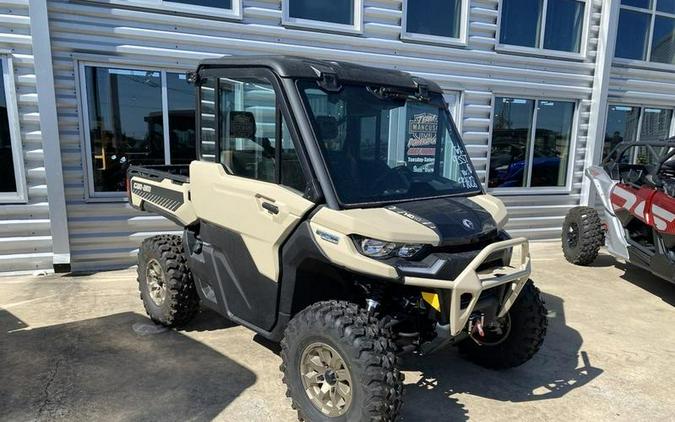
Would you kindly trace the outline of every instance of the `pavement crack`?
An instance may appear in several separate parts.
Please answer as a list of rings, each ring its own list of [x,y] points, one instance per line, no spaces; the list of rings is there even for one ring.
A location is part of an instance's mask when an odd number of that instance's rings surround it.
[[[62,363],[63,359],[60,359],[55,362],[47,380],[44,386],[43,390],[41,403],[38,409],[37,420],[39,420],[47,408],[51,401],[49,392],[50,388],[54,382],[58,373],[60,367]]]

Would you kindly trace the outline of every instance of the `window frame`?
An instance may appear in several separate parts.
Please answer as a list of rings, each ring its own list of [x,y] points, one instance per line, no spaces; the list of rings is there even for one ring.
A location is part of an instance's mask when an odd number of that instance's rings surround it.
[[[271,70],[263,68],[256,69],[227,69],[227,76],[216,76],[215,101],[216,143],[216,163],[223,167],[226,173],[231,176],[257,182],[281,185],[281,173],[280,158],[281,148],[277,148],[282,142],[280,137],[283,118],[279,96],[280,88],[274,74]],[[223,115],[220,104],[221,100],[221,86],[223,79],[230,79],[235,80],[243,77],[250,78],[267,79],[272,87],[275,95],[274,102],[274,109],[275,153],[275,159],[274,180],[265,180],[258,178],[244,176],[236,173],[230,168],[222,162],[220,156],[223,150],[222,142],[222,121]],[[196,158],[201,160],[201,154]],[[243,110],[232,110],[235,111],[245,111]]]
[[[656,16],[661,16],[675,20],[675,13],[671,13],[659,11],[656,8],[656,0],[651,0],[651,8],[648,9],[622,4],[620,0],[616,0],[620,2],[619,7],[619,16],[622,10],[627,10],[646,14],[650,16],[649,29],[647,44],[647,48],[645,52],[645,60],[622,58],[613,54],[613,62],[616,64],[620,64],[632,66],[636,66],[658,70],[666,70],[671,71],[675,68],[675,64],[666,63],[651,61],[650,59],[651,55],[654,30]],[[618,26],[619,17],[618,16],[616,25]]]
[[[573,188],[574,168],[574,159],[576,155],[579,127],[580,111],[582,100],[574,98],[547,97],[524,95],[517,95],[506,93],[493,93],[491,101],[492,102],[490,118],[490,126],[488,136],[487,154],[484,185],[485,191],[491,193],[504,196],[511,195],[570,194]],[[532,166],[532,160],[534,151],[533,147],[536,139],[536,127],[538,112],[538,105],[540,101],[554,101],[573,103],[574,107],[569,152],[567,159],[566,184],[563,186],[505,187],[489,188],[490,165],[496,103],[497,97],[503,97],[535,101],[535,105],[532,117],[531,126],[531,133],[528,140],[529,152],[527,172],[527,183],[531,184]]]
[[[210,17],[241,20],[243,17],[243,0],[232,0],[232,9],[227,9],[207,6],[191,5],[169,0],[84,0],[95,3],[105,3],[113,5],[149,9],[166,12],[174,12],[192,15],[199,15],[203,17]]]
[[[189,70],[177,68],[170,68],[154,65],[144,65],[123,61],[103,61],[83,59],[75,59],[75,69],[78,104],[78,109],[80,124],[80,145],[84,167],[84,178],[85,202],[128,202],[127,192],[97,192],[94,187],[93,164],[91,158],[92,152],[91,145],[89,115],[87,90],[85,72],[85,67],[99,67],[108,69],[112,68],[159,72],[161,81],[160,91],[162,96],[163,130],[164,162],[165,166],[171,164],[170,137],[168,107],[168,95],[166,73],[185,73]]]
[[[460,135],[462,136],[464,100],[465,94],[464,90],[460,89],[455,89],[449,88],[447,89],[443,89],[443,97],[445,102],[450,105],[447,100],[448,97],[455,95],[457,96],[457,102],[454,107],[455,114],[453,114],[453,110],[448,106],[448,110]]]
[[[0,204],[23,203],[27,203],[28,196],[20,124],[20,120],[18,111],[17,94],[15,85],[12,53],[7,51],[0,50],[0,60],[2,64],[5,95],[8,117],[8,122],[13,161],[16,192],[0,192]]]
[[[282,26],[300,29],[307,29],[332,32],[358,35],[363,33],[364,0],[352,0],[354,11],[354,23],[351,25],[308,19],[290,17],[290,2],[294,0],[281,0],[282,18]]]
[[[468,46],[469,8],[470,7],[469,0],[461,0],[461,10],[459,26],[459,37],[451,37],[423,34],[407,31],[407,10],[409,1],[414,0],[403,0],[402,6],[401,29],[401,40],[408,41],[435,44],[441,44],[451,46]]]
[[[604,149],[607,126],[608,115],[610,107],[615,106],[635,107],[639,109],[639,114],[638,123],[636,129],[636,140],[633,142],[639,142],[642,135],[642,127],[644,115],[644,108],[651,108],[665,110],[671,110],[671,119],[668,134],[669,138],[675,136],[675,105],[657,105],[611,99],[613,100],[608,101],[603,120],[603,129],[602,131],[603,135],[599,158],[599,162],[602,162],[605,158],[603,153]]]
[[[586,58],[588,51],[588,39],[590,30],[591,4],[591,0],[577,0],[584,3],[583,21],[581,35],[579,52],[572,52],[543,48],[545,36],[546,22],[546,15],[549,1],[556,1],[554,0],[543,0],[542,12],[540,18],[541,22],[539,33],[539,46],[531,47],[521,46],[501,43],[502,16],[503,8],[503,0],[498,0],[498,9],[495,51],[499,52],[529,55],[581,61]]]

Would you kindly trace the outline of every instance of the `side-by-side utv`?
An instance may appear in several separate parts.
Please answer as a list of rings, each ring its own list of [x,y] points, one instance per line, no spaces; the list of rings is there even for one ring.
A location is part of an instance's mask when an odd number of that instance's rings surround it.
[[[603,209],[602,214],[592,207],[576,207],[569,212],[564,223],[562,238],[563,251],[568,261],[578,265],[589,265],[596,259],[601,246],[605,245],[611,254],[671,282],[675,282],[675,137],[664,141],[620,142],[608,155],[601,165],[590,167],[586,173],[596,190]]]
[[[138,277],[141,298],[152,321],[172,327],[187,323],[201,304],[281,344],[282,376],[300,419],[312,421],[387,421],[396,419],[403,395],[397,355],[402,352],[426,354],[452,343],[472,361],[490,368],[508,368],[527,362],[539,349],[546,333],[546,309],[530,278],[530,260],[526,238],[512,238],[503,230],[508,217],[502,202],[484,192],[437,84],[399,71],[293,57],[234,57],[205,61],[189,77],[197,87],[197,159],[188,166],[131,166],[128,173],[130,198],[133,207],[165,216],[185,228],[182,236],[160,235],[145,240],[139,250]]]

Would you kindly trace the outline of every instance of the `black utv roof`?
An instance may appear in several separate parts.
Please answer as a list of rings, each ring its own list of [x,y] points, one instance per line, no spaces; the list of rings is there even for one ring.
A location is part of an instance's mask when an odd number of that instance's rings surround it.
[[[415,89],[420,84],[426,84],[429,91],[442,93],[440,87],[434,82],[426,79],[413,76],[408,73],[397,70],[365,66],[348,62],[338,61],[319,60],[296,56],[225,56],[221,58],[207,59],[201,62],[197,71],[210,68],[265,67],[270,69],[282,78],[303,78],[320,79],[324,73],[333,73],[339,81],[359,82],[376,85],[385,85]]]

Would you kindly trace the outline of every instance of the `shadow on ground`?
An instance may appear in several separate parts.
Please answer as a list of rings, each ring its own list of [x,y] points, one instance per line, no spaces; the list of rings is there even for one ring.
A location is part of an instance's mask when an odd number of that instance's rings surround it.
[[[583,386],[601,374],[603,370],[592,366],[591,358],[581,348],[584,340],[577,331],[566,325],[563,300],[559,297],[543,294],[549,313],[549,321],[548,332],[543,347],[532,360],[519,367],[503,371],[488,370],[475,365],[461,358],[454,347],[430,356],[410,356],[403,359],[403,370],[421,373],[418,382],[406,385],[402,415],[403,421],[459,421],[468,420],[468,410],[458,400],[458,394],[465,394],[507,402],[522,402],[557,399],[574,389]]]
[[[665,302],[672,306],[675,306],[675,284],[669,282],[665,280],[655,276],[648,271],[632,265],[623,263],[616,261],[616,266],[624,271],[621,278],[642,289],[660,298]]]
[[[176,331],[161,331],[152,335],[141,335],[131,328],[150,323],[146,317],[133,313],[122,313],[89,320],[32,329],[8,311],[0,309],[0,414],[4,420],[96,420],[112,418],[116,420],[177,420],[211,420],[230,404],[234,399],[255,382],[255,374],[212,349]],[[213,318],[196,322],[192,329],[215,329]],[[216,328],[222,328],[227,324],[223,319]]]
[[[605,253],[601,253],[594,262],[589,265],[591,267],[605,268],[606,267],[615,267],[623,271],[621,278],[642,289],[660,298],[671,306],[675,306],[675,285],[665,280],[655,276],[650,272],[636,266],[618,260],[613,256]]]

